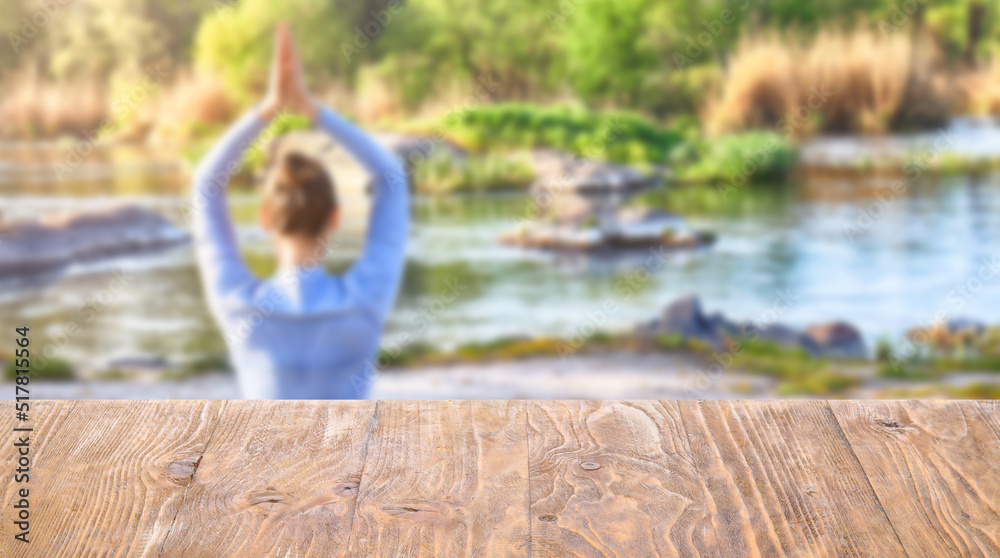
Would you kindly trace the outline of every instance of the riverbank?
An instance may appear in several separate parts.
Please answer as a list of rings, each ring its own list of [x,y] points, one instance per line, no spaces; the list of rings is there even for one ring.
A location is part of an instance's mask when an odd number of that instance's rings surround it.
[[[940,380],[918,382],[871,378],[847,390],[834,394],[797,395],[782,393],[778,379],[736,369],[727,370],[706,385],[702,373],[707,362],[694,356],[677,354],[609,352],[605,354],[572,355],[566,358],[539,357],[503,362],[443,364],[391,370],[379,375],[374,381],[372,397],[382,399],[664,399],[687,398],[723,399],[766,399],[778,397],[855,398],[962,398],[979,399],[1000,398],[1000,374],[962,373]],[[33,397],[43,399],[230,399],[240,397],[234,375],[216,372],[177,380],[118,381],[106,380],[61,382],[32,381]],[[13,385],[5,381],[0,388],[10,398],[14,392]],[[857,374],[871,373],[870,368],[859,368]]]
[[[464,345],[445,352],[420,344],[382,351],[377,358],[373,397],[386,399],[435,398],[504,399],[615,398],[765,398],[784,397],[889,398],[1000,398],[1000,362],[997,352],[1000,330],[967,320],[955,320],[929,328],[914,328],[908,333],[909,345],[895,348],[879,344],[872,359],[858,330],[846,322],[821,323],[799,330],[780,323],[732,322],[719,312],[704,314],[697,298],[683,298],[668,306],[659,317],[624,334],[595,333],[579,338],[512,338]],[[237,398],[236,382],[224,359],[209,359],[177,367],[161,361],[118,362],[112,367],[75,371],[59,360],[33,372],[33,383],[45,398],[154,398]],[[10,361],[5,368],[5,380],[11,381],[13,372]]]

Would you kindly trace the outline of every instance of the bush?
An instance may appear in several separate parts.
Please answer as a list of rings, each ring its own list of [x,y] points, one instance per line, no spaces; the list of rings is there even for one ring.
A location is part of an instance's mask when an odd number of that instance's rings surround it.
[[[507,103],[454,111],[444,116],[435,127],[455,143],[474,151],[511,149],[549,148],[572,153],[582,157],[624,163],[661,163],[666,161],[669,152],[683,141],[683,134],[677,130],[660,127],[635,113],[623,111],[596,113],[564,107],[541,107],[523,104]]]
[[[489,154],[482,156],[474,156],[463,162],[457,161],[452,157],[435,154],[415,167],[413,174],[413,181],[417,191],[423,193],[449,193],[525,189],[535,177],[530,163],[501,154]]]
[[[57,358],[48,359],[43,363],[36,359],[29,359],[30,380],[71,381],[75,379],[75,374],[72,366],[66,361]],[[15,364],[15,360],[11,359],[6,362],[4,369],[4,380],[12,382],[18,377],[17,372],[18,368]]]
[[[734,187],[739,187],[747,183],[785,179],[797,162],[797,148],[790,138],[775,132],[757,131],[711,139],[701,138],[686,142],[671,153],[670,160],[676,179],[682,182],[700,183],[721,180]]]
[[[272,60],[274,30],[279,22],[287,22],[295,36],[297,47],[306,69],[313,82],[336,79],[349,80],[361,59],[345,55],[342,45],[352,45],[355,37],[352,27],[368,14],[364,4],[345,0],[289,0],[285,2],[273,2],[269,0],[243,0],[239,2],[222,2],[220,7],[202,20],[194,42],[194,58],[199,69],[218,73],[224,81],[229,97],[247,106],[262,91],[269,75],[268,70]]]

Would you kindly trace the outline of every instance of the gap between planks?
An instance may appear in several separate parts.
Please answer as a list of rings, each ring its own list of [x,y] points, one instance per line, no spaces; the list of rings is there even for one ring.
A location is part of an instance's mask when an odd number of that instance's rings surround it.
[[[891,528],[896,539],[905,554],[909,556],[895,525],[886,511],[870,478],[867,470],[859,458],[852,444],[844,432],[841,424],[828,400],[824,400],[823,404],[826,414],[831,420],[838,434],[850,451],[850,454],[858,465],[864,476],[866,484],[874,497],[875,502]]]

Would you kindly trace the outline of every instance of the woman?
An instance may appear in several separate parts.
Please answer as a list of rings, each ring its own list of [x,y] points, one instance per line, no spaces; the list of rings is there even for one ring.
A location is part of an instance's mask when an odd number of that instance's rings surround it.
[[[205,292],[213,314],[224,332],[243,396],[260,399],[348,399],[368,397],[383,325],[394,302],[403,271],[409,218],[407,181],[403,167],[396,157],[359,129],[312,99],[305,89],[301,66],[286,26],[279,27],[268,94],[260,104],[233,125],[200,165],[194,179],[194,227],[195,249]],[[344,275],[329,276],[322,267],[330,236],[337,227],[340,210],[330,177],[317,161],[298,153],[287,154],[268,175],[261,197],[260,222],[273,241],[280,269],[274,278],[259,280],[247,269],[238,250],[226,202],[226,185],[248,148],[272,119],[288,111],[305,115],[357,158],[374,178],[373,202],[364,253]]]

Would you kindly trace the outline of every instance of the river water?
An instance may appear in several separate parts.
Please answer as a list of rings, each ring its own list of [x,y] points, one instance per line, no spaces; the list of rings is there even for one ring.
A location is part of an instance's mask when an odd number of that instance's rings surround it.
[[[992,272],[994,253],[1000,266],[1000,175],[983,175],[919,180],[878,201],[869,180],[841,179],[739,188],[724,197],[711,187],[674,189],[645,195],[645,202],[687,215],[692,226],[717,232],[718,242],[710,248],[653,260],[643,252],[608,257],[558,256],[501,246],[495,240],[530,203],[523,194],[416,199],[405,281],[384,341],[393,346],[402,334],[446,348],[470,341],[486,341],[505,336],[588,334],[595,329],[624,330],[656,316],[672,299],[697,294],[708,311],[722,311],[732,319],[777,320],[795,326],[844,318],[861,329],[871,343],[883,336],[897,341],[907,328],[927,323],[937,314],[996,322],[1000,312],[1000,267]],[[223,342],[206,311],[188,245],[150,254],[72,266],[61,273],[26,281],[0,277],[0,328],[28,325],[48,351],[76,362],[94,364],[130,358],[180,360],[224,353]],[[187,188],[183,170],[137,149],[108,151],[85,158],[62,182],[53,178],[52,162],[66,159],[60,148],[0,147],[0,213],[9,218],[62,209],[94,207],[125,201],[174,215],[185,204]],[[256,197],[249,189],[236,189],[230,199],[238,234],[252,268],[264,276],[275,267],[268,241],[255,223]],[[328,263],[331,271],[346,267],[362,245],[364,217],[359,200],[347,198],[344,225]],[[65,336],[66,324],[76,324],[80,332]]]

